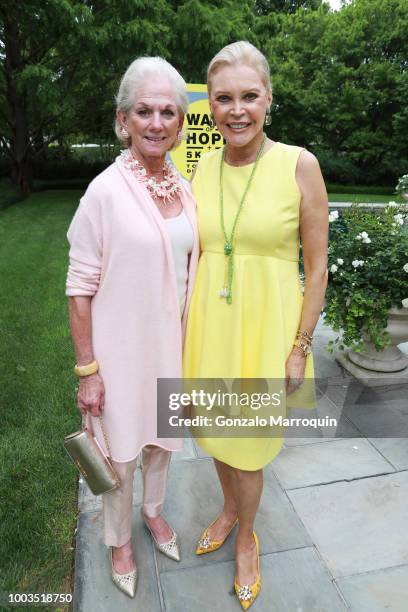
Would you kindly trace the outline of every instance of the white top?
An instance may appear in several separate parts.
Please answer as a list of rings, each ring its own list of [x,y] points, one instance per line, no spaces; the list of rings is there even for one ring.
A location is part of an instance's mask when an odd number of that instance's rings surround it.
[[[166,228],[171,242],[175,267],[181,316],[184,310],[187,292],[188,270],[189,256],[192,252],[194,239],[193,232],[189,222],[183,210],[178,216],[165,219],[166,223]]]

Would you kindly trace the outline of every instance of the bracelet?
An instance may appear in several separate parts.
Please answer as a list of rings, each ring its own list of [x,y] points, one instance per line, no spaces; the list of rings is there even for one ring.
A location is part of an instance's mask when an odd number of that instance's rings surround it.
[[[311,349],[310,344],[301,340],[297,339],[294,343],[293,346],[301,349],[305,357],[309,354],[311,353]]]
[[[297,335],[296,333],[296,338],[300,340],[305,340],[310,346],[312,342],[313,340],[313,336],[309,335],[307,331],[303,330],[304,331],[298,330]]]
[[[99,365],[98,363],[95,359],[94,361],[88,364],[81,366],[77,364],[75,365],[74,370],[75,374],[80,377],[87,376],[88,376],[95,373],[99,371]]]

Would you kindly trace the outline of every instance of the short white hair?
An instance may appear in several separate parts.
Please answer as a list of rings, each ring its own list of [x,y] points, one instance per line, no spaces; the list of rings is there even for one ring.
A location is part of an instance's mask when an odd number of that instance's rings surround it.
[[[187,111],[189,102],[187,93],[186,84],[183,78],[179,73],[171,64],[161,57],[140,57],[133,61],[128,67],[121,80],[118,92],[116,96],[116,109],[126,113],[132,108],[139,89],[146,81],[147,77],[156,76],[167,78],[173,89],[176,104],[179,114],[183,116]],[[125,146],[130,146],[130,138],[124,137],[121,133],[121,126],[116,116],[114,129],[117,137]]]
[[[239,64],[243,64],[251,67],[258,71],[264,84],[268,91],[272,92],[272,85],[269,65],[265,56],[253,45],[247,41],[237,41],[226,46],[213,57],[208,67],[207,74],[207,83],[209,92],[211,87],[211,78],[218,68],[225,66],[231,66]]]

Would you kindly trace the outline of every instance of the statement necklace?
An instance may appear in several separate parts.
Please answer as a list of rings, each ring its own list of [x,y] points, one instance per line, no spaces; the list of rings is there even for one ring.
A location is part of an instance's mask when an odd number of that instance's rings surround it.
[[[225,228],[224,213],[223,190],[223,170],[225,158],[226,144],[223,148],[221,157],[220,170],[220,214],[221,226],[225,240],[224,247],[224,253],[227,258],[224,282],[224,285],[220,291],[219,296],[226,299],[227,304],[232,304],[232,288],[233,272],[234,236],[238,221],[244,205],[245,200],[252,182],[261,156],[266,142],[266,135],[264,134],[263,139],[259,147],[254,164],[242,197],[233,223],[231,232],[229,238]]]
[[[146,169],[138,160],[134,158],[130,150],[126,149],[121,151],[121,159],[124,166],[131,171],[139,182],[144,184],[152,197],[162,200],[161,205],[166,206],[173,202],[177,194],[181,193],[181,188],[179,175],[175,167],[165,160],[163,166],[163,180],[159,181],[154,177],[149,177]]]

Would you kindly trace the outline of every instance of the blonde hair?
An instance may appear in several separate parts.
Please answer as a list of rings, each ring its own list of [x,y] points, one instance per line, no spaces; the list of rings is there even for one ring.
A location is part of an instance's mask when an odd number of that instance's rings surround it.
[[[268,91],[272,92],[272,85],[269,65],[264,55],[253,45],[247,41],[238,41],[226,46],[214,56],[209,65],[207,71],[207,84],[209,93],[211,86],[211,78],[218,69],[223,66],[232,66],[238,64],[244,64],[252,67],[259,72],[263,82]]]
[[[116,109],[127,113],[133,106],[138,90],[146,81],[150,77],[154,75],[166,78],[172,86],[174,92],[176,105],[180,115],[185,115],[188,108],[188,98],[186,84],[183,78],[171,64],[161,57],[141,57],[133,61],[127,69],[121,80],[118,92],[116,96]],[[115,120],[114,129],[117,138],[126,146],[130,146],[130,137],[124,137],[121,133],[121,126],[116,116]]]

